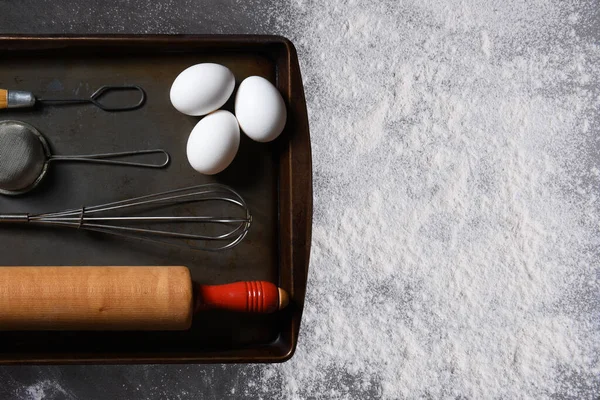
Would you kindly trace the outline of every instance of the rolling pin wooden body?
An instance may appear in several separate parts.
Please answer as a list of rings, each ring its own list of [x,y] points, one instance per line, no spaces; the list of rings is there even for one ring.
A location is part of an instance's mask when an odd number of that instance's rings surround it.
[[[210,308],[222,308],[236,311],[261,312],[272,312],[287,306],[287,293],[268,282],[256,281],[213,286],[193,284],[187,267],[0,267],[0,330],[185,330],[191,326],[193,314],[198,310]]]

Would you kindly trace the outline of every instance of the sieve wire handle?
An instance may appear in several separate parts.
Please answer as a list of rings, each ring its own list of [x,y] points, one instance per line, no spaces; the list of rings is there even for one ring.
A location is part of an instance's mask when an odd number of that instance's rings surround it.
[[[164,168],[170,163],[170,155],[165,150],[159,149],[155,149],[153,150],[143,150],[127,152],[106,153],[102,154],[87,155],[57,156],[53,155],[48,160],[48,162],[57,161],[80,162],[126,166],[150,168]],[[162,154],[164,158],[163,162],[148,163],[114,160],[114,158],[133,157],[150,154]]]

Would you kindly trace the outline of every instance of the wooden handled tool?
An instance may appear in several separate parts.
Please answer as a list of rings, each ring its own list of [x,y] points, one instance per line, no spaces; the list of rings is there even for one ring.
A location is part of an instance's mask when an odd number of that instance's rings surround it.
[[[284,308],[288,303],[288,293],[271,283],[262,281],[247,281],[215,286],[194,284],[187,267],[168,267],[0,267],[0,330],[184,330],[190,328],[194,312],[204,309],[217,308],[235,311],[269,313]]]
[[[140,87],[136,85],[104,85],[96,90],[89,98],[38,98],[31,92],[0,89],[0,109],[13,108],[29,108],[33,107],[38,103],[46,103],[58,105],[73,104],[83,104],[90,103],[105,111],[126,111],[138,109],[144,104],[146,97],[145,91]],[[134,92],[136,95],[135,101],[126,101],[125,104],[117,105],[111,105],[103,103],[102,98],[108,94],[116,92]]]

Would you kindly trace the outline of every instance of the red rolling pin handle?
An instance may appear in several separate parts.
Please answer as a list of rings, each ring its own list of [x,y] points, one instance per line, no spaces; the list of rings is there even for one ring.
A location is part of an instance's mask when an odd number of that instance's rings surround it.
[[[289,303],[289,298],[287,293],[272,283],[264,281],[244,281],[227,284],[219,285],[196,285],[194,289],[196,293],[196,298],[195,311],[213,308],[223,309],[240,312],[245,312],[268,313],[283,309]]]

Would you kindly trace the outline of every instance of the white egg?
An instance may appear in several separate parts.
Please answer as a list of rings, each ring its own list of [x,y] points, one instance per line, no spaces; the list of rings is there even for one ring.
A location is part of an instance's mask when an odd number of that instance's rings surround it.
[[[205,115],[218,109],[225,104],[233,92],[235,85],[235,79],[233,73],[226,67],[220,64],[208,63],[204,63],[191,66],[179,74],[174,81],[170,93],[171,104],[179,111],[185,114],[193,116],[198,116]]]
[[[277,138],[283,130],[286,123],[287,114],[285,104],[281,95],[275,86],[265,79],[258,76],[252,76],[247,78],[240,84],[235,100],[235,113],[242,131],[253,140],[260,142],[268,142]]]
[[[203,174],[212,175],[223,171],[233,160],[238,150],[240,141],[240,133],[238,124],[234,115],[228,111],[220,110],[207,115],[199,121],[190,134],[187,144],[187,155],[190,165],[197,171]]]

